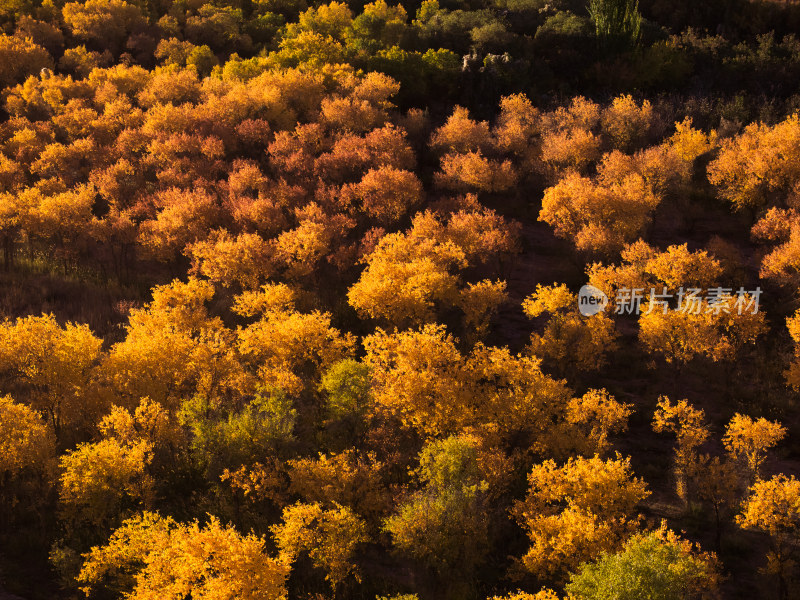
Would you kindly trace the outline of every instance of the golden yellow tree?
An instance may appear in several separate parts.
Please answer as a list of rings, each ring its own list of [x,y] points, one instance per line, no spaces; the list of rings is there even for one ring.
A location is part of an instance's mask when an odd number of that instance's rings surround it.
[[[735,298],[729,294],[723,294],[712,304],[704,298],[686,303],[682,310],[664,310],[660,308],[641,311],[639,319],[639,340],[649,353],[663,356],[667,362],[686,363],[699,356],[705,356],[716,362],[731,363],[745,346],[754,344],[757,338],[767,331],[764,311],[755,312],[748,307],[753,300],[746,294]],[[741,310],[736,308],[741,301]]]
[[[531,541],[531,549],[520,559],[526,569],[540,576],[562,578],[580,564],[596,557],[602,552],[616,550],[637,528],[636,505],[649,495],[645,481],[632,476],[629,459],[618,457],[602,461],[599,457],[570,459],[563,467],[558,467],[554,461],[547,461],[534,467],[528,477],[529,489],[525,499],[516,503],[513,510],[514,516],[526,531]]]
[[[769,480],[758,480],[750,489],[750,494],[743,504],[741,512],[737,517],[737,521],[743,528],[762,530],[769,534],[772,542],[772,547],[767,556],[766,572],[777,577],[779,585],[779,597],[783,600],[789,597],[788,585],[796,566],[795,558],[797,545],[800,540],[800,482],[792,476],[778,475]]]
[[[360,457],[354,449],[349,449],[337,454],[321,454],[316,458],[299,458],[288,461],[289,475],[291,480],[290,491],[298,494],[307,502],[318,502],[328,506],[335,504],[349,507],[358,514],[374,522],[389,506],[388,492],[381,481],[381,472],[384,466],[373,452]]]
[[[44,48],[34,43],[32,39],[15,36],[11,36],[3,34],[0,39],[0,83],[5,88],[21,82],[29,76],[37,74],[43,69],[53,67],[53,59]]]
[[[62,456],[60,463],[62,473],[60,478],[59,497],[62,513],[69,524],[75,528],[88,526],[102,528],[114,524],[122,514],[131,507],[149,508],[152,501],[152,480],[146,470],[152,458],[152,449],[147,442],[142,441],[129,445],[112,438],[89,444],[81,444],[74,450]]]
[[[317,311],[302,313],[294,310],[292,296],[282,296],[276,308],[274,291],[283,289],[265,286],[261,292],[249,295],[240,300],[239,309],[251,313],[257,306],[261,313],[260,320],[237,330],[237,348],[247,366],[255,370],[256,376],[262,384],[279,388],[291,394],[299,393],[309,385],[319,383],[323,372],[333,364],[352,355],[355,340],[351,333],[342,333],[331,325],[331,314]]]
[[[182,600],[188,596],[213,600],[286,600],[286,580],[291,567],[283,560],[272,558],[265,552],[265,540],[252,534],[243,537],[230,526],[223,526],[216,517],[211,516],[203,528],[196,522],[183,525],[154,513],[145,512],[124,522],[111,536],[105,545],[93,547],[86,555],[77,581],[88,596],[104,588],[128,600]]]
[[[485,338],[488,333],[491,319],[496,314],[500,307],[508,298],[505,281],[492,281],[487,279],[476,283],[470,283],[461,291],[458,304],[464,314],[464,321],[465,339],[469,342],[476,342]]]
[[[779,423],[760,418],[756,420],[748,416],[736,413],[731,419],[722,438],[725,448],[733,460],[739,463],[740,470],[747,485],[751,485],[760,479],[762,466],[767,456],[767,451],[777,445],[787,434],[788,430]]]
[[[104,438],[115,440],[123,446],[132,447],[143,443],[152,450],[152,461],[162,467],[167,467],[175,461],[179,450],[185,448],[185,433],[181,428],[175,414],[170,412],[163,406],[144,397],[132,412],[120,406],[113,406],[110,413],[99,422],[99,429]]]
[[[521,163],[525,165],[533,162],[537,148],[535,138],[539,133],[541,115],[528,98],[522,94],[514,94],[501,98],[499,105],[500,112],[492,128],[493,143],[496,150],[511,154],[519,159]]]
[[[360,179],[365,172],[386,167],[403,172],[413,171],[416,164],[414,152],[408,143],[406,129],[390,124],[371,131],[363,136],[347,133],[339,135],[330,150],[319,155],[314,162],[314,170],[324,181],[339,184]]]
[[[434,320],[439,310],[458,306],[464,310],[468,327],[475,327],[480,331],[503,298],[503,283],[488,281],[465,285],[461,273],[468,267],[483,264],[515,249],[516,229],[490,210],[473,210],[454,213],[446,219],[430,211],[415,216],[409,232],[384,235],[370,255],[363,260],[367,265],[359,280],[348,292],[349,303],[362,315],[382,320],[398,327],[417,326]]]
[[[433,149],[443,153],[465,153],[473,151],[485,151],[490,148],[491,139],[488,123],[484,121],[478,122],[471,119],[468,110],[460,106],[456,106],[447,121],[432,134],[430,145]]]
[[[702,155],[712,150],[717,146],[718,138],[716,130],[705,133],[693,127],[691,119],[687,117],[684,121],[675,123],[675,133],[670,137],[669,142],[673,149],[678,155],[682,159],[686,161],[693,161]]]
[[[596,424],[578,416],[575,425],[566,423],[571,393],[563,381],[554,380],[542,372],[539,358],[512,354],[507,348],[487,347],[478,343],[467,356],[460,353],[456,341],[441,325],[427,325],[422,328],[389,334],[381,330],[363,340],[367,352],[364,362],[369,368],[372,380],[373,411],[378,414],[391,415],[426,438],[456,434],[467,428],[479,429],[482,435],[499,443],[503,440],[526,439],[524,452],[560,454],[592,442],[574,434],[582,430],[589,436]]]
[[[47,470],[50,462],[55,454],[55,441],[51,431],[36,412],[29,407],[15,402],[10,396],[0,397],[0,465],[0,472],[9,474],[13,477],[27,469],[43,472]]]
[[[566,420],[577,428],[585,442],[580,450],[586,455],[597,455],[603,457],[609,450],[611,445],[609,436],[627,431],[629,417],[633,412],[633,405],[619,402],[604,389],[591,389],[579,398],[574,398],[568,403],[566,411]]]
[[[221,284],[227,287],[238,284],[242,289],[248,290],[255,289],[275,273],[274,256],[275,250],[273,246],[256,233],[243,233],[235,237],[231,236],[226,230],[218,230],[208,239],[191,245],[184,250],[192,259],[194,272],[208,278],[212,282]]]
[[[794,343],[794,356],[789,367],[784,373],[787,383],[795,389],[800,389],[800,309],[792,316],[787,318],[786,323],[791,337]]]
[[[324,98],[321,103],[322,121],[339,129],[362,133],[383,125],[389,121],[389,110],[394,105],[388,100],[400,90],[400,84],[389,76],[378,72],[370,72],[359,81],[353,80],[354,85],[348,95],[344,96],[333,95]]]
[[[370,218],[379,224],[386,226],[392,226],[419,204],[423,196],[422,184],[413,172],[388,166],[384,166],[376,169],[371,169],[365,173],[360,182],[343,187],[340,193],[341,197],[340,201],[354,204]]]
[[[56,452],[55,437],[51,429],[35,411],[25,405],[14,402],[10,396],[0,397],[0,479],[3,483],[0,487],[0,496],[6,508],[0,520],[5,527],[18,509],[34,508],[39,511],[45,510],[43,505],[47,500],[47,492],[52,486],[55,480]]]
[[[720,262],[705,250],[689,251],[687,244],[669,246],[665,251],[657,253],[645,263],[644,268],[645,273],[655,279],[657,283],[667,287],[668,290],[677,291],[680,287],[707,289],[717,283],[722,273]]]
[[[442,159],[442,171],[435,174],[435,182],[439,187],[458,192],[503,192],[512,188],[518,179],[518,175],[510,160],[500,160],[488,158],[479,152],[468,152],[463,154],[453,153],[445,155]]]
[[[144,250],[157,259],[167,261],[173,260],[190,245],[206,239],[210,230],[217,224],[220,217],[219,201],[216,196],[200,188],[190,191],[175,187],[170,189],[158,192],[153,199],[153,203],[160,209],[155,218],[144,222],[139,229],[139,240]],[[164,159],[166,163],[170,159]]]
[[[553,227],[557,236],[572,240],[578,250],[592,254],[613,255],[621,251],[624,246],[642,235],[661,199],[654,192],[641,175],[631,173],[621,180],[610,183],[597,182],[575,173],[570,173],[555,185],[546,190],[542,202],[542,207],[538,219]]]
[[[695,470],[699,460],[698,449],[711,435],[705,420],[705,414],[703,410],[695,408],[684,399],[674,404],[665,396],[660,396],[654,416],[653,429],[656,433],[668,432],[674,434],[677,439],[674,460],[676,491],[680,499],[687,503],[693,496],[695,482],[691,477]]]
[[[586,443],[566,421],[569,403],[572,395],[564,380],[556,380],[544,373],[539,358],[522,355],[514,355],[507,348],[487,347],[479,343],[466,358],[462,379],[466,386],[466,405],[464,425],[477,429],[487,441],[499,444],[511,440],[526,440],[524,447],[516,450],[522,455],[534,454],[561,457]]]
[[[235,353],[235,333],[223,327],[222,321],[210,315],[206,305],[214,295],[213,284],[192,278],[185,283],[176,280],[170,284],[153,288],[153,300],[144,307],[131,310],[125,339],[112,346],[102,363],[99,373],[105,385],[126,407],[135,407],[141,398],[147,397],[169,408],[175,408],[183,398],[197,393],[213,398],[227,390],[240,388],[244,378],[241,365]]]
[[[360,313],[375,318],[382,318],[396,325],[415,324],[433,320],[436,304],[452,304],[457,300],[459,279],[454,272],[467,266],[463,251],[452,243],[438,243],[435,239],[421,240],[410,239],[402,234],[390,234],[383,237],[374,251],[368,258],[368,266],[357,283],[348,292],[349,303]]]
[[[305,218],[300,218],[298,226],[281,233],[275,241],[275,256],[278,262],[283,264],[286,268],[286,274],[289,279],[301,279],[311,277],[316,273],[324,258],[329,254],[335,233],[331,222],[324,222],[315,215],[309,215]]]
[[[747,126],[742,133],[722,142],[719,156],[707,166],[709,181],[716,186],[721,197],[730,202],[737,209],[762,206],[770,200],[781,198],[800,180],[800,172],[797,165],[797,141],[800,134],[800,117],[796,114],[773,126],[762,123],[753,123]]]
[[[438,435],[455,431],[472,417],[464,389],[463,358],[457,348],[453,337],[447,334],[443,326],[427,325],[420,330],[389,334],[379,329],[376,333],[364,339],[366,354],[364,361],[370,368],[375,386],[374,397],[378,409],[397,416],[406,424],[430,435]]]
[[[582,97],[575,97],[568,107],[561,107],[542,116],[541,159],[553,174],[571,170],[583,172],[594,162],[600,158],[601,153],[602,139],[598,132],[601,116],[600,106]]]
[[[628,152],[645,144],[650,133],[650,129],[655,120],[655,112],[650,102],[645,99],[639,106],[630,94],[614,98],[610,106],[603,110],[601,121],[602,132],[609,140],[614,147]]]
[[[559,596],[551,589],[545,588],[534,594],[525,592],[519,592],[513,593],[503,596],[495,596],[490,600],[559,600]]]
[[[102,341],[93,335],[88,326],[68,323],[62,328],[53,314],[39,317],[31,316],[0,324],[0,369],[8,379],[6,385],[16,387],[21,397],[25,397],[32,407],[42,412],[52,424],[57,436],[66,427],[84,427],[96,420],[104,407],[91,388],[93,372],[100,355]]]
[[[607,361],[607,355],[616,349],[618,335],[613,321],[604,311],[588,317],[580,314],[577,295],[570,292],[566,285],[543,286],[539,283],[535,292],[526,298],[523,303],[523,310],[530,319],[545,315],[549,317],[543,332],[532,334],[529,352],[544,359],[561,375],[571,374],[602,369]]]
[[[351,576],[360,582],[360,573],[354,559],[359,546],[369,541],[365,522],[348,508],[337,505],[330,509],[324,509],[318,503],[308,504],[298,503],[284,509],[282,517],[283,523],[273,526],[272,531],[283,560],[290,564],[305,552],[316,567],[323,569],[335,595],[340,586]]]
[[[790,286],[797,283],[800,270],[800,226],[792,223],[793,219],[788,222],[790,226],[785,234],[778,235],[772,240],[781,242],[763,257],[759,274],[762,278],[773,281],[780,285]]]

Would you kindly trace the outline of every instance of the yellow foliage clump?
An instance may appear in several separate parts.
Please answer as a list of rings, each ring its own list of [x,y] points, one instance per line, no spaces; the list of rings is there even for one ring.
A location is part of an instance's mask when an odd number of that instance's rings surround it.
[[[395,416],[427,438],[458,433],[466,428],[480,426],[485,434],[507,439],[517,435],[528,435],[531,448],[544,452],[560,445],[565,446],[561,429],[553,427],[553,423],[563,419],[570,394],[563,382],[551,379],[541,371],[539,359],[513,355],[505,348],[492,348],[478,344],[468,356],[462,356],[457,347],[457,341],[440,325],[427,325],[419,329],[388,334],[380,329],[363,341],[367,354],[364,361],[372,370],[374,411]]]
[[[290,460],[288,464],[292,492],[300,494],[306,501],[320,502],[326,505],[338,504],[350,507],[362,516],[375,518],[388,508],[388,498],[381,481],[381,471],[384,466],[373,452],[360,457],[352,448],[337,454],[321,454],[316,458],[301,458]]]
[[[506,281],[492,281],[487,279],[477,283],[469,283],[466,288],[461,291],[459,302],[460,307],[464,313],[465,328],[467,333],[466,340],[471,341],[476,341],[484,338],[488,332],[490,319],[507,299],[506,286]]]
[[[318,381],[323,371],[333,364],[352,355],[355,340],[351,333],[342,333],[331,325],[331,314],[317,311],[305,313],[290,310],[265,312],[260,320],[244,328],[238,328],[236,347],[246,363],[255,367],[258,377],[262,384],[279,388],[290,394],[297,394],[312,381]]]
[[[25,80],[28,76],[38,74],[43,68],[53,67],[53,60],[45,48],[38,45],[31,39],[3,34],[0,38],[0,85],[5,88],[10,87]]]
[[[284,312],[295,309],[296,292],[286,284],[278,283],[270,283],[262,286],[258,291],[247,291],[235,296],[232,310],[237,314],[248,317],[274,312]]]
[[[93,372],[100,355],[102,340],[94,336],[87,325],[68,323],[62,328],[53,314],[39,317],[31,316],[0,323],[0,372],[14,379],[24,392],[26,399],[33,408],[44,413],[52,424],[57,435],[66,427],[84,427],[95,421],[103,407],[100,401],[91,389]]]
[[[632,476],[629,460],[618,457],[614,459],[603,460],[598,457],[570,459],[563,467],[558,467],[552,459],[534,467],[528,477],[529,490],[525,499],[516,503],[513,512],[518,521],[526,530],[531,541],[531,548],[521,559],[526,569],[541,576],[563,577],[582,563],[593,559],[602,552],[615,550],[636,530],[637,520],[634,514],[636,505],[649,495],[645,482]]]
[[[380,329],[374,334],[365,338],[363,343],[366,350],[365,363],[372,369],[373,379],[378,385],[374,395],[378,407],[398,416],[408,425],[434,435],[458,430],[459,424],[471,419],[470,408],[465,403],[462,357],[455,344],[455,340],[439,325],[426,325],[420,330],[388,334]]]
[[[796,546],[800,538],[800,482],[793,476],[778,475],[768,480],[757,480],[750,489],[750,494],[743,504],[736,521],[743,528],[760,530],[768,533],[772,541],[772,548],[767,554],[766,572],[777,577],[782,598],[787,596],[787,585],[796,564],[793,557]]]
[[[760,241],[777,243],[777,245],[762,258],[759,276],[765,279],[773,281],[779,285],[792,286],[797,284],[800,273],[800,216],[795,208],[785,209],[780,209],[772,207],[754,226],[751,231],[752,237]],[[800,186],[796,186],[795,193]]]
[[[100,421],[99,428],[105,438],[114,439],[125,445],[132,446],[144,441],[154,450],[163,450],[176,447],[181,442],[182,434],[174,417],[162,405],[144,397],[132,413],[122,407],[114,406],[109,414]]]
[[[343,201],[358,204],[361,210],[378,223],[388,225],[396,223],[410,210],[419,204],[423,196],[422,184],[413,172],[387,166],[367,171],[359,183],[346,186],[341,190]]]
[[[754,344],[756,339],[766,331],[766,323],[763,311],[754,312],[748,307],[752,299],[746,294],[734,299],[731,295],[721,294],[717,305],[710,306],[706,299],[699,299],[693,309],[686,306],[684,310],[667,310],[657,309],[641,312],[639,319],[639,340],[650,353],[664,356],[667,362],[687,363],[698,356],[706,356],[716,362],[731,362],[745,345]],[[742,304],[742,312],[737,307],[737,302]]]
[[[508,595],[500,597],[501,596],[495,596],[490,600],[559,600],[558,595],[552,590],[545,588],[534,594],[519,591],[521,592],[512,593]]]
[[[449,153],[442,158],[442,171],[435,176],[436,183],[443,188],[459,192],[502,192],[511,189],[517,181],[518,176],[512,164],[509,160],[500,161],[495,159],[488,158],[480,152],[469,152],[465,153]]]
[[[155,219],[147,221],[141,225],[139,237],[141,244],[157,259],[167,261],[173,259],[190,245],[203,240],[208,236],[208,232],[216,225],[220,214],[219,200],[212,194],[204,190],[198,189],[191,192],[177,188],[173,188],[158,193],[154,199],[154,203],[160,209]]]
[[[683,161],[691,162],[715,148],[717,144],[717,135],[715,131],[706,134],[699,130],[693,128],[691,119],[688,116],[684,121],[675,123],[676,132],[669,139],[669,143],[672,148]]]
[[[791,317],[787,318],[786,323],[791,337],[794,342],[794,357],[789,368],[785,371],[784,376],[786,377],[787,383],[795,389],[800,389],[800,309]]]
[[[60,463],[62,474],[60,478],[59,498],[64,516],[75,524],[87,522],[100,527],[109,525],[122,508],[124,501],[128,500],[148,508],[152,500],[152,481],[146,470],[152,459],[152,448],[148,442],[141,440],[129,446],[111,437],[92,444],[81,444],[74,450],[62,456]]]
[[[628,425],[628,418],[633,412],[632,404],[620,403],[604,389],[591,389],[579,398],[573,398],[567,406],[566,418],[569,423],[578,427],[586,441],[584,454],[603,456],[610,448],[609,435],[625,432]]]
[[[594,371],[600,369],[606,364],[606,355],[616,349],[618,336],[612,319],[604,312],[587,317],[580,314],[577,295],[569,291],[566,285],[543,286],[539,283],[535,292],[526,298],[522,307],[528,317],[535,318],[544,314],[548,315],[548,320],[542,333],[532,333],[529,353],[549,361],[560,374],[564,375],[575,372]]]
[[[27,470],[45,474],[50,468],[55,455],[55,440],[52,432],[37,413],[28,406],[14,402],[10,396],[2,396],[0,400],[0,473],[7,473],[13,477]]]
[[[654,120],[654,111],[650,102],[645,100],[638,106],[631,95],[614,97],[611,105],[603,110],[601,120],[603,132],[609,139],[613,147],[625,150],[630,150],[646,142],[649,132]]]
[[[800,116],[796,114],[773,126],[755,122],[747,126],[742,133],[723,142],[719,155],[708,167],[708,177],[722,198],[730,202],[737,209],[762,206],[770,200],[784,196],[800,181],[798,150],[800,146]]]
[[[534,137],[539,133],[540,125],[540,112],[532,104],[528,98],[521,94],[515,94],[501,98],[500,104],[500,112],[492,130],[492,134],[495,148],[503,152],[507,152],[525,159],[534,150]]]
[[[331,585],[335,594],[338,587],[351,575],[360,582],[359,570],[353,559],[358,547],[371,539],[367,535],[365,522],[348,508],[336,505],[331,509],[323,509],[318,503],[308,504],[298,503],[283,509],[283,523],[273,527],[272,531],[283,560],[290,564],[303,553],[307,553],[314,565],[326,571],[326,579]]]
[[[778,422],[769,421],[763,418],[755,420],[748,416],[736,413],[731,419],[727,426],[723,439],[723,444],[734,460],[742,463],[750,483],[756,481],[760,478],[761,468],[766,458],[767,450],[777,445],[787,434],[788,430]]]
[[[574,169],[580,172],[585,172],[589,165],[600,159],[601,155],[601,139],[590,131],[576,128],[559,131],[548,131],[543,133],[541,143],[541,158],[544,163],[549,165],[553,168],[565,170]]]
[[[555,173],[566,170],[575,170],[583,172],[601,156],[602,139],[598,133],[601,117],[601,109],[599,105],[582,97],[575,97],[569,107],[560,107],[554,111],[543,115],[541,123],[541,160]]]
[[[597,262],[587,267],[587,274],[592,285],[602,290],[611,298],[617,298],[620,289],[641,291],[643,300],[642,307],[647,307],[652,293],[663,294],[666,287],[667,292],[676,295],[683,287],[685,294],[684,305],[688,306],[689,291],[694,289],[696,293],[712,287],[718,283],[723,272],[723,268],[719,260],[705,250],[689,251],[687,244],[669,246],[666,251],[660,251],[641,240],[625,246],[621,253],[622,261],[620,265],[607,265]]]
[[[695,408],[684,399],[674,404],[665,396],[660,396],[654,416],[653,429],[656,433],[668,432],[674,434],[677,439],[675,451],[675,465],[676,491],[678,495],[684,502],[688,502],[694,492],[698,482],[693,476],[699,472],[700,458],[698,454],[698,449],[711,435],[705,420],[705,414],[703,410]]]
[[[234,354],[235,343],[234,334],[223,327],[221,320],[210,316],[206,304],[214,296],[214,286],[209,282],[191,278],[185,283],[176,280],[170,284],[153,288],[153,300],[145,307],[131,310],[125,339],[111,347],[100,366],[99,373],[105,386],[112,391],[129,407],[136,406],[141,398],[147,397],[167,407],[174,407],[185,397],[199,392],[215,397],[221,390],[238,387],[243,377],[241,366]]]
[[[487,121],[476,122],[470,118],[468,110],[460,106],[456,106],[447,121],[433,133],[430,143],[431,148],[444,153],[453,153],[462,154],[481,151],[486,152],[490,147],[491,138]]]
[[[209,239],[197,242],[187,247],[184,252],[192,258],[194,272],[207,278],[211,281],[228,287],[237,283],[242,289],[255,289],[264,281],[275,273],[273,246],[256,233],[243,233],[233,238],[226,230],[217,230]]]
[[[514,229],[490,211],[456,213],[446,222],[430,211],[415,216],[409,232],[384,235],[372,253],[364,259],[367,265],[358,282],[351,287],[348,293],[349,303],[362,315],[386,321],[396,326],[417,325],[435,320],[437,309],[458,306],[465,308],[469,326],[481,327],[487,317],[502,298],[503,282],[483,282],[465,288],[459,273],[472,264],[480,264],[499,254],[513,249],[515,234]],[[470,296],[482,298],[480,303],[469,307],[464,303]]]
[[[544,193],[539,219],[553,227],[557,236],[572,240],[579,250],[590,253],[613,254],[618,252],[642,233],[650,221],[652,212],[661,200],[639,174],[631,173],[624,180],[607,185],[598,183],[572,172]]]
[[[291,567],[284,561],[265,554],[265,540],[252,534],[243,537],[230,526],[222,526],[218,518],[212,516],[203,528],[197,522],[181,524],[153,513],[145,512],[124,522],[111,536],[106,545],[93,547],[86,555],[77,581],[83,585],[82,590],[89,596],[110,579],[122,590],[125,600],[182,600],[188,596],[213,600],[286,600],[286,580]]]

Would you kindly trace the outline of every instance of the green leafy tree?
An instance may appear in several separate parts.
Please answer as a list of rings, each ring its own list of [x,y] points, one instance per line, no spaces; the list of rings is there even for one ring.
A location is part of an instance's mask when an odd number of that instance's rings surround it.
[[[258,460],[283,448],[293,439],[294,426],[297,414],[290,400],[281,391],[263,389],[257,396],[238,411],[216,406],[201,395],[183,403],[180,414],[181,421],[191,432],[190,448],[197,465],[202,468],[210,479],[217,478],[225,467],[237,468],[243,465],[252,465]]]
[[[703,600],[718,598],[717,589],[720,581],[716,559],[713,554],[703,553],[662,525],[661,529],[648,533],[639,534],[629,539],[621,551],[614,554],[605,553],[595,562],[582,564],[566,586],[569,597],[578,600]]]
[[[455,597],[468,592],[473,583],[468,576],[482,560],[487,548],[488,531],[483,505],[487,485],[480,477],[477,440],[469,436],[462,435],[431,442],[422,450],[417,475],[423,484],[422,488],[401,505],[397,513],[386,520],[384,529],[391,534],[396,549],[437,572],[448,589],[448,597]]]
[[[371,380],[371,372],[369,366],[353,359],[345,359],[336,363],[323,375],[320,388],[325,393],[325,405],[327,416],[326,427],[328,431],[331,445],[338,446],[358,441],[366,431],[366,419],[369,406],[372,401]]]
[[[635,45],[641,36],[642,17],[638,9],[638,0],[589,0],[588,7],[589,14],[595,26],[596,35],[603,46],[627,45]]]

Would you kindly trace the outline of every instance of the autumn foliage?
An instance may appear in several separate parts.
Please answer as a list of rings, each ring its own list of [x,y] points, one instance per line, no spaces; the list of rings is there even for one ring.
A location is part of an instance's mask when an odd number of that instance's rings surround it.
[[[308,2],[301,0],[5,0],[0,8],[0,588],[30,598],[265,600],[483,600],[752,598],[775,581],[782,600],[794,592],[800,485],[792,475],[800,372],[800,123],[793,80],[800,54],[791,33],[800,16],[782,5],[594,0],[589,5],[559,0]],[[590,288],[594,312],[581,303]]]

